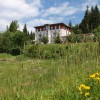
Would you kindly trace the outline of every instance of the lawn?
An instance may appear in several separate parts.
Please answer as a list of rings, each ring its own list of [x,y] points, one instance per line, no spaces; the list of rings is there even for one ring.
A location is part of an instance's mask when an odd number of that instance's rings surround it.
[[[65,44],[69,47],[70,45],[70,48],[65,52],[67,52],[65,57],[64,58],[50,59],[35,59],[24,56],[26,55],[12,56],[8,54],[0,54],[0,100],[85,100],[88,98],[82,97],[78,90],[78,86],[83,83],[86,83],[88,76],[96,72],[100,73],[100,60],[99,47],[98,43],[80,43],[78,44]],[[99,89],[93,92],[95,92],[98,94],[100,93]],[[100,94],[99,96],[94,100],[99,100],[100,98]]]

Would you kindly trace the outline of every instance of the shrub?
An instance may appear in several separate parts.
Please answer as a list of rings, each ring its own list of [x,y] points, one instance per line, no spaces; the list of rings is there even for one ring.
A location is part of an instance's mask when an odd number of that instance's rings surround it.
[[[68,46],[66,50],[66,47],[61,45],[55,44],[53,45],[34,45],[30,47],[27,47],[24,52],[25,55],[31,57],[42,59],[49,59],[53,58],[53,59],[57,58],[61,58],[65,57],[68,49]]]
[[[61,43],[61,40],[59,35],[59,33],[55,39],[55,43],[57,43],[57,44]]]
[[[74,34],[67,36],[67,41],[72,43],[79,42],[80,42],[80,37],[77,35]]]
[[[25,55],[31,57],[38,58],[38,45],[33,45],[33,46],[26,48],[26,50],[24,52]]]
[[[15,47],[10,50],[11,55],[15,55],[13,56],[20,55],[22,53],[21,49],[19,47]]]
[[[47,36],[43,36],[41,42],[44,42],[42,43],[47,44],[48,42],[48,37]]]

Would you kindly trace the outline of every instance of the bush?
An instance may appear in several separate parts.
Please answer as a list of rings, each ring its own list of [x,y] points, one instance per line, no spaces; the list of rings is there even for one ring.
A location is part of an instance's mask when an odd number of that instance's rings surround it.
[[[39,49],[38,51],[38,45],[33,45],[33,46],[26,48],[26,50],[24,52],[25,55],[31,57],[38,58],[38,53]]]
[[[67,41],[72,43],[79,42],[80,42],[80,39],[78,35],[73,34],[67,37]]]
[[[55,39],[55,43],[57,43],[57,44],[61,43],[61,40],[59,35],[59,33]]]
[[[45,44],[49,43],[48,42],[48,37],[47,36],[43,36],[41,41]]]
[[[30,57],[42,59],[49,59],[53,58],[53,59],[57,58],[61,58],[65,57],[67,52],[68,48],[66,50],[66,46],[64,46],[56,44],[57,45],[53,44],[55,45],[34,45],[30,47],[27,48],[24,52],[25,55]]]
[[[15,55],[13,56],[20,55],[22,53],[21,49],[19,47],[15,47],[10,50],[11,55]]]

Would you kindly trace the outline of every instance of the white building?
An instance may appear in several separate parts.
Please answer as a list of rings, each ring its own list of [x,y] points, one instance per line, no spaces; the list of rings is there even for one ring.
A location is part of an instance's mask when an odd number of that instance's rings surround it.
[[[48,42],[49,40],[48,44],[53,43],[54,43],[54,40],[59,33],[60,38],[62,41],[63,43],[66,38],[66,36],[70,35],[71,33],[71,27],[70,27],[63,23],[57,23],[55,24],[46,24],[42,26],[36,26],[35,29],[35,43],[41,43],[41,40],[43,36],[47,36],[48,38]]]

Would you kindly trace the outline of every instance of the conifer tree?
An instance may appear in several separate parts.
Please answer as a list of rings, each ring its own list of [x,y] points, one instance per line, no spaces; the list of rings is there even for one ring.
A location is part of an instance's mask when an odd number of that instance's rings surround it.
[[[85,33],[87,33],[91,32],[97,27],[100,25],[100,14],[97,4],[94,8],[92,5],[90,12],[88,9],[88,5],[87,7],[87,11],[86,9],[85,14],[83,19],[79,26],[81,30]]]
[[[35,35],[31,30],[31,33],[29,35],[30,39],[33,40],[35,39]]]
[[[9,31],[12,32],[16,32],[19,26],[17,21],[15,20],[16,21],[12,21],[9,27]]]
[[[94,9],[95,17],[95,27],[93,28],[97,28],[100,24],[100,14],[97,4]]]
[[[68,26],[71,27],[72,27],[72,22],[70,20]]]
[[[25,41],[28,40],[29,36],[28,35],[27,25],[25,24],[23,28],[23,32]]]
[[[87,5],[87,10],[85,12],[84,18],[83,19],[79,27],[80,27],[80,28],[84,33],[88,33],[89,31],[89,19],[90,15],[88,7],[89,8]]]
[[[23,29],[23,33],[27,35],[28,31],[27,30],[27,25],[25,24]]]

